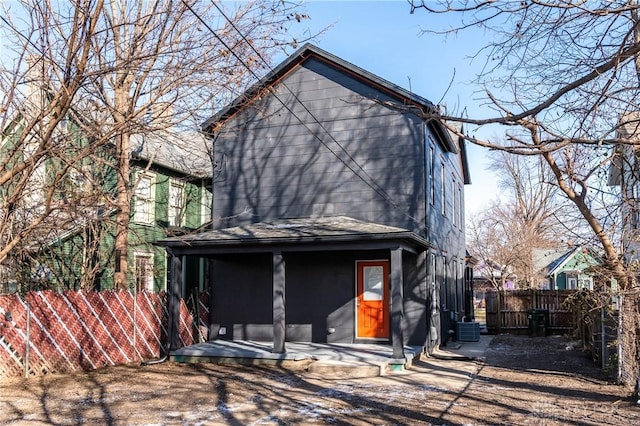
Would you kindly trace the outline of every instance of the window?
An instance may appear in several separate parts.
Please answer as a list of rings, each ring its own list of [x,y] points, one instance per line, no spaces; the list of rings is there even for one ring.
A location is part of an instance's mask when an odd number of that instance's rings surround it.
[[[589,277],[583,277],[578,280],[578,288],[584,289],[593,290],[593,282],[591,278]]]
[[[155,218],[154,209],[154,200],[155,196],[154,185],[154,175],[147,173],[139,175],[135,191],[134,218],[134,222],[152,224]]]
[[[461,228],[463,227],[464,219],[463,195],[462,188],[460,184],[458,184],[458,222]]]
[[[178,227],[183,225],[184,213],[184,183],[172,180],[170,183],[169,196],[168,217],[169,225]]]
[[[212,204],[212,193],[208,190],[206,186],[203,185],[201,188],[202,194],[201,201],[202,199],[201,210],[201,220],[200,224],[202,225],[206,224],[210,222],[212,218],[211,210]]]
[[[445,164],[441,163],[440,179],[441,189],[441,207],[442,215],[446,215],[446,191],[445,170]]]
[[[430,168],[429,172],[430,180],[430,190],[431,192],[430,197],[430,201],[432,205],[435,204],[435,156],[434,147],[430,145]]]
[[[452,179],[452,188],[451,195],[453,207],[453,215],[452,219],[453,223],[454,226],[458,226],[459,214],[458,195],[455,191],[455,188],[457,188],[456,182],[454,177],[454,179]]]
[[[153,285],[154,281],[153,276],[153,253],[139,252],[134,254],[135,260],[136,291],[140,292],[144,290],[153,291]]]

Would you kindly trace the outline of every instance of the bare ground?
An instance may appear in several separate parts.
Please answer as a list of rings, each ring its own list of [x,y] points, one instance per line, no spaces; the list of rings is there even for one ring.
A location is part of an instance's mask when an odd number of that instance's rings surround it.
[[[373,378],[331,380],[309,374],[301,367],[254,366],[164,363],[142,367],[138,365],[120,366],[84,373],[0,381],[0,424],[61,424],[158,425],[181,424],[273,425],[324,424],[374,425],[458,424],[475,425],[496,424],[573,425],[640,425],[640,409],[631,395],[620,387],[609,383],[606,377],[582,351],[576,349],[563,337],[535,338],[498,335],[489,346],[484,363],[423,358],[410,370]]]

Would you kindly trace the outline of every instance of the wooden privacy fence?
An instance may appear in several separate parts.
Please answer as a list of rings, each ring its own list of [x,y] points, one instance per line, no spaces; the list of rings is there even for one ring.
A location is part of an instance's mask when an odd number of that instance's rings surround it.
[[[576,291],[570,290],[517,290],[500,292],[490,291],[485,292],[487,331],[492,334],[500,333],[519,334],[528,334],[530,330],[530,320],[528,311],[535,309],[548,310],[549,314],[546,331],[550,334],[565,334],[570,333],[576,328],[576,320],[574,312],[564,306],[564,301]]]
[[[136,294],[126,291],[67,291],[63,293],[49,291],[30,292],[23,298],[17,295],[0,295],[0,377],[33,376],[99,368],[105,366],[138,362],[160,357],[163,353],[166,340],[168,319],[166,294],[143,292]],[[181,346],[195,343],[193,317],[182,300],[180,310],[179,333]]]

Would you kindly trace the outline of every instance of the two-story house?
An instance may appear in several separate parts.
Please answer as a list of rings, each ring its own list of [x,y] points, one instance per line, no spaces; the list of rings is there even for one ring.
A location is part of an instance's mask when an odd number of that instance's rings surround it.
[[[211,160],[205,148],[203,136],[198,133],[187,134],[183,132],[177,133],[167,130],[147,135],[133,135],[131,139],[131,180],[133,188],[132,209],[128,234],[128,286],[137,290],[159,291],[166,289],[167,265],[167,254],[165,250],[154,245],[157,240],[194,231],[208,224],[211,217]],[[51,243],[40,248],[38,254],[38,268],[46,270],[48,287],[60,289],[78,288],[83,276],[90,274],[94,275],[93,284],[94,289],[109,289],[114,287],[113,277],[118,253],[114,250],[115,228],[115,211],[99,204],[97,214],[73,226],[65,232],[55,236]],[[192,258],[196,263],[190,264],[188,281],[193,286],[201,286],[204,275],[204,264]],[[105,167],[102,178],[106,196],[112,195],[115,188],[115,170]],[[96,164],[85,165],[95,172]],[[80,182],[74,182],[74,187],[81,186]]]
[[[436,108],[431,102],[312,45],[305,45],[242,95],[203,124],[214,148],[216,168],[213,186],[213,231],[159,241],[173,253],[171,296],[174,325],[186,259],[193,257],[210,259],[210,340],[220,339],[273,341],[273,352],[285,352],[285,341],[342,343],[391,342],[395,357],[402,357],[404,344],[432,348],[445,340],[465,313],[465,247],[463,186],[469,182],[464,143],[449,132],[442,122],[432,118]]]
[[[171,108],[150,109],[141,124],[163,123],[168,127],[150,134],[133,134],[130,143],[132,200],[127,253],[118,253],[114,248],[114,229],[117,169],[114,145],[103,138],[93,116],[76,103],[58,117],[51,109],[60,93],[50,86],[48,61],[43,56],[26,59],[24,94],[16,88],[13,109],[5,111],[0,139],[0,174],[3,180],[0,189],[0,238],[2,250],[0,269],[0,292],[48,288],[59,290],[83,288],[112,288],[116,257],[127,256],[129,288],[157,290],[166,288],[166,251],[152,245],[157,239],[194,231],[210,221],[212,163],[203,135],[199,132],[186,133],[170,122]],[[189,276],[189,283],[202,278]]]

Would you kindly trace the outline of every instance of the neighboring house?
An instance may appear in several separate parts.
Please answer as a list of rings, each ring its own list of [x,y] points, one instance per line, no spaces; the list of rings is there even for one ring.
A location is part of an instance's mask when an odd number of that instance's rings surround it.
[[[174,331],[177,305],[186,261],[191,258],[211,258],[209,339],[256,340],[273,341],[274,352],[284,352],[285,341],[344,343],[365,342],[392,342],[395,357],[402,357],[404,344],[424,346],[429,350],[445,340],[458,321],[469,317],[465,311],[465,238],[463,185],[470,183],[464,143],[449,132],[440,121],[428,118],[437,108],[431,102],[311,45],[305,45],[239,98],[207,121],[202,128],[214,144],[217,168],[214,181],[213,230],[195,235],[159,241],[174,254],[171,295]],[[172,333],[172,348],[178,345]]]
[[[585,289],[594,290],[594,275],[590,268],[597,266],[600,262],[599,258],[588,248],[580,246],[567,249],[532,249],[534,270],[537,271],[538,283],[538,288],[544,289],[559,290]]]
[[[484,261],[479,261],[477,265],[474,268],[474,288],[481,293],[488,290],[495,290],[497,286],[503,286],[503,290],[511,290],[515,289],[515,282],[517,281],[517,277],[513,272],[513,267],[502,265],[491,259],[487,259]]]
[[[131,182],[134,187],[128,241],[129,289],[154,291],[166,290],[167,254],[165,250],[156,246],[155,241],[168,237],[193,232],[210,223],[211,211],[211,161],[206,152],[203,137],[199,134],[175,134],[169,131],[163,131],[148,135],[133,135],[131,139]],[[94,289],[109,289],[114,287],[113,277],[115,260],[119,253],[114,252],[115,211],[104,211],[92,219],[69,230],[41,251],[39,267],[46,267],[50,272],[50,285],[55,288],[76,288],[82,275],[87,273],[87,269],[92,269],[95,276]],[[204,263],[197,261],[190,265],[188,281],[201,286],[204,275]],[[94,248],[93,264],[82,256],[90,246]],[[113,170],[109,170],[107,181],[113,182]]]
[[[132,134],[130,141],[130,177],[132,193],[127,253],[119,253],[114,249],[115,229],[116,170],[115,147],[110,143],[94,144],[93,135],[84,130],[97,126],[80,107],[70,109],[60,121],[52,121],[45,115],[54,92],[49,89],[47,58],[32,57],[27,59],[24,97],[17,101],[15,111],[7,111],[0,139],[0,173],[3,177],[10,176],[0,189],[0,225],[3,247],[15,245],[0,266],[0,292],[47,288],[59,290],[92,287],[98,289],[114,288],[115,259],[127,256],[129,288],[154,291],[166,289],[167,263],[165,250],[154,245],[156,240],[195,231],[211,223],[211,179],[213,170],[207,142],[200,132],[179,130],[178,123],[170,123],[171,106],[162,104],[150,109],[143,120],[148,124],[161,123],[166,127],[151,134]],[[196,285],[202,285],[205,264],[190,265],[186,281]]]
[[[0,199],[2,206],[13,202],[13,214],[25,220],[17,225],[18,229],[38,220],[38,215],[46,214],[42,207],[47,191],[54,187],[52,212],[42,222],[37,232],[33,232],[20,246],[20,256],[9,256],[2,266],[0,291],[9,292],[32,289],[76,289],[90,281],[94,289],[109,289],[114,287],[113,279],[115,260],[121,254],[114,251],[115,212],[106,199],[115,199],[116,170],[108,165],[113,163],[113,145],[99,146],[88,156],[79,161],[61,155],[45,157],[33,171],[19,201]],[[154,291],[166,289],[167,263],[166,250],[153,245],[159,239],[194,231],[209,223],[211,218],[211,187],[212,165],[203,134],[175,132],[170,129],[147,135],[133,135],[131,139],[131,182],[134,187],[128,246],[129,288]],[[0,146],[3,171],[28,160],[31,146],[38,143],[37,137],[17,149],[12,144],[12,133],[21,131],[21,117],[17,116],[4,132]],[[82,115],[73,112],[62,122],[59,131],[66,134],[65,150],[82,150],[89,143],[77,124]],[[189,268],[189,280],[201,285],[204,267],[200,263]],[[0,197],[13,196],[11,183],[1,189]],[[64,172],[72,160],[74,165]]]

